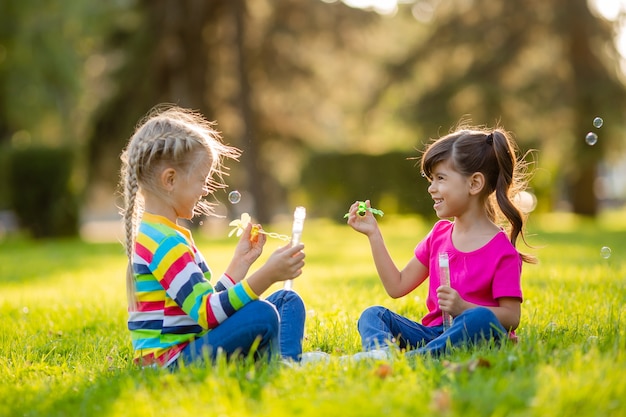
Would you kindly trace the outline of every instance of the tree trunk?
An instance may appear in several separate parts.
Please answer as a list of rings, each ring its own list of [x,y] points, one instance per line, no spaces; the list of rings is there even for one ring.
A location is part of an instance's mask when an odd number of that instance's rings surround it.
[[[97,178],[114,178],[109,173],[119,169],[119,154],[137,122],[153,106],[160,103],[172,103],[197,110],[211,118],[212,108],[207,96],[210,48],[203,38],[204,27],[220,17],[218,11],[221,2],[164,0],[156,2],[149,0],[143,0],[138,6],[145,17],[143,26],[128,34],[124,35],[120,45],[127,57],[126,64],[117,75],[117,92],[96,116],[93,134],[89,142],[90,183]]]
[[[594,189],[597,176],[597,166],[602,157],[603,141],[599,140],[593,147],[585,142],[587,132],[594,130],[592,123],[596,110],[601,108],[602,90],[599,85],[606,73],[600,61],[593,51],[589,42],[591,30],[590,26],[595,18],[590,14],[586,0],[563,1],[564,10],[570,10],[565,20],[569,58],[573,75],[572,83],[574,116],[574,124],[573,129],[574,135],[573,158],[575,166],[569,167],[568,190],[573,212],[578,214],[595,217],[598,211],[598,203]]]
[[[240,144],[243,150],[242,159],[247,175],[247,188],[253,199],[252,210],[257,220],[262,223],[266,223],[271,220],[270,205],[263,192],[266,174],[260,162],[260,149],[252,106],[252,93],[248,73],[248,67],[246,58],[245,31],[245,17],[246,11],[245,0],[230,0],[236,31],[235,30],[236,70],[239,87],[237,99],[243,130]]]

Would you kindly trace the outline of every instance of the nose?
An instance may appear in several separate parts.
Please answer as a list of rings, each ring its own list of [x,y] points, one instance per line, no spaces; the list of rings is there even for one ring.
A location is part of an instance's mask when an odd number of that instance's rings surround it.
[[[434,182],[431,182],[428,187],[427,190],[428,193],[430,194],[434,194],[436,190],[436,188],[434,184]]]

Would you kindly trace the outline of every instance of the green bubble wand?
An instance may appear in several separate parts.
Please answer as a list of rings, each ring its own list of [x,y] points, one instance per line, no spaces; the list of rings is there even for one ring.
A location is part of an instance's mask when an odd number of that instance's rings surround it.
[[[367,211],[369,211],[374,214],[382,217],[385,213],[381,210],[370,207],[367,207],[366,203],[363,201],[358,201],[357,213],[360,217],[365,215]],[[350,213],[346,213],[343,218],[348,218]]]

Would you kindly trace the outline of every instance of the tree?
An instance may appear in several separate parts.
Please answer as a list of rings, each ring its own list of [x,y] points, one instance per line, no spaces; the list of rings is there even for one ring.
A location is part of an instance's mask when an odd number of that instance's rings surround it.
[[[376,108],[386,97],[403,95],[405,99],[400,109],[405,121],[424,132],[437,133],[462,115],[470,115],[475,123],[493,125],[498,121],[516,133],[522,144],[529,147],[540,147],[548,162],[552,157],[559,162],[545,164],[556,173],[558,165],[564,165],[563,178],[574,213],[594,216],[598,209],[593,187],[596,177],[596,166],[611,143],[618,141],[608,135],[592,148],[583,141],[595,115],[603,115],[615,123],[614,129],[623,128],[620,116],[625,104],[624,86],[616,76],[616,55],[612,28],[609,23],[592,15],[585,0],[531,0],[520,2],[477,0],[473,2],[450,1],[438,3],[433,19],[428,24],[431,33],[408,50],[402,58],[388,64],[385,71],[387,75],[372,96],[369,108]],[[438,68],[435,75],[429,68]]]
[[[252,212],[260,222],[269,222],[272,213],[283,208],[286,199],[285,186],[277,167],[284,166],[284,156],[295,153],[306,144],[324,135],[312,121],[325,94],[332,88],[319,81],[311,52],[321,47],[326,59],[332,61],[348,44],[345,38],[349,30],[362,30],[364,22],[373,21],[370,14],[341,4],[327,5],[319,1],[305,2],[290,0],[275,2],[234,0],[229,2],[219,1],[190,1],[167,0],[156,2],[145,0],[137,2],[136,13],[140,18],[137,26],[120,28],[110,36],[110,55],[123,54],[125,61],[115,76],[116,91],[94,117],[94,131],[89,141],[89,157],[92,182],[104,177],[109,184],[115,180],[119,154],[137,121],[154,103],[171,102],[199,110],[209,118],[217,121],[226,141],[243,149],[244,175],[233,171],[230,182],[250,191],[253,197]],[[318,47],[321,33],[325,35],[323,45]]]

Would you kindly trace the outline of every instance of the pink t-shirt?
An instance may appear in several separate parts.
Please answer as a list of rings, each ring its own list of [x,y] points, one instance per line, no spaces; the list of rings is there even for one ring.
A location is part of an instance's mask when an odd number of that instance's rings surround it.
[[[451,237],[454,223],[447,220],[442,220],[437,222],[427,236],[417,246],[415,250],[415,257],[429,269],[429,290],[426,304],[429,311],[421,321],[425,326],[435,326],[443,324],[442,313],[438,305],[436,290],[440,285],[438,253],[447,252],[449,257],[450,283],[463,299],[471,303],[483,306],[498,306],[497,299],[503,297],[513,297],[522,300],[521,279],[522,260],[520,255],[512,244],[504,231],[497,233],[486,245],[472,252],[461,252],[454,247]]]

